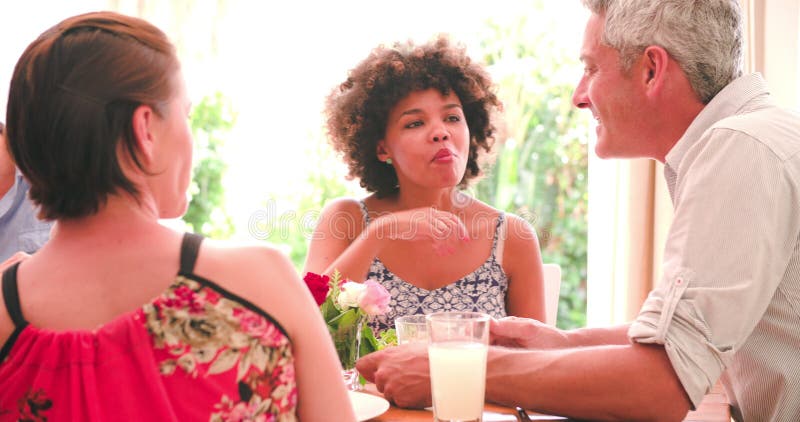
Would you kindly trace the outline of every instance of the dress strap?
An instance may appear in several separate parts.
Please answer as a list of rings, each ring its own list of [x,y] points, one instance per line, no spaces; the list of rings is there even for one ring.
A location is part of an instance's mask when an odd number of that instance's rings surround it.
[[[500,265],[502,265],[503,254],[504,250],[505,240],[507,236],[507,229],[506,231],[507,224],[505,224],[505,213],[501,212],[497,220],[493,243],[492,249],[492,253],[495,258],[495,261]]]
[[[370,223],[370,219],[368,210],[365,202],[362,198],[362,200],[359,200],[359,204],[364,220],[366,226]]]
[[[193,273],[199,250],[201,243],[204,239],[203,236],[193,233],[185,232],[182,241],[180,259],[180,273],[189,274]]]
[[[20,263],[18,262],[4,272],[2,278],[2,288],[5,305],[8,313],[17,329],[23,329],[28,323],[24,318],[22,314],[19,298],[17,280],[17,271]]]

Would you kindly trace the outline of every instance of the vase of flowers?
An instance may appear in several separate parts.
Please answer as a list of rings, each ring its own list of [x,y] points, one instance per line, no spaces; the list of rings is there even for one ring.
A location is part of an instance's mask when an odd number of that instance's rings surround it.
[[[344,381],[350,390],[360,390],[359,377],[354,365],[360,356],[382,348],[383,342],[375,336],[371,329],[366,323],[369,316],[381,315],[387,312],[390,295],[382,285],[370,280],[360,283],[344,279],[337,270],[330,276],[308,272],[304,279],[320,309],[329,331],[343,370]]]
[[[336,326],[328,326],[333,342],[343,370],[343,375],[344,381],[349,390],[359,390],[358,374],[355,368],[356,361],[359,357],[359,351],[361,344],[362,331],[364,327],[365,317],[357,315],[355,321],[348,318],[345,320],[339,320],[339,323],[333,322]]]

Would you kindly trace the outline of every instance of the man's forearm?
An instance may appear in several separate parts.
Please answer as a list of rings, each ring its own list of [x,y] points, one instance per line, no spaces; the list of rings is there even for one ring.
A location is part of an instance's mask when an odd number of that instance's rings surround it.
[[[487,369],[486,400],[506,405],[519,406],[547,413],[563,415],[584,419],[601,420],[629,419],[638,420],[672,420],[682,418],[689,408],[688,399],[670,364],[662,346],[624,345],[598,346],[558,350],[528,350],[491,348]]]
[[[610,327],[588,328],[583,328],[565,331],[566,343],[565,347],[579,347],[609,345],[626,345],[630,343],[627,334],[629,324]]]

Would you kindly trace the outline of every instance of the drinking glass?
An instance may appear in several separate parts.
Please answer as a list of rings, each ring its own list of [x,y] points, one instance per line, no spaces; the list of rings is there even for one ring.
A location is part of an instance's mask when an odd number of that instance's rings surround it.
[[[434,412],[434,420],[438,422],[469,421],[481,421],[484,405],[485,379],[489,334],[489,314],[474,312],[443,312],[427,315],[429,342],[428,350],[430,365],[431,384]]]
[[[418,315],[408,315],[396,318],[395,321],[395,326],[398,345],[414,342],[428,342],[428,329],[425,315],[420,314]]]

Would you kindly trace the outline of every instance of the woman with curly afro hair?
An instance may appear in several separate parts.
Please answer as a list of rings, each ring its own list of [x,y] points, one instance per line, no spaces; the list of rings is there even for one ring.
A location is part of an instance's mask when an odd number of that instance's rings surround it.
[[[541,258],[535,231],[522,219],[495,209],[461,191],[481,173],[481,158],[491,150],[495,130],[493,119],[501,107],[486,69],[468,57],[464,48],[450,42],[444,35],[421,45],[410,42],[377,46],[326,99],[327,132],[334,149],[343,156],[351,175],[371,194],[363,199],[339,198],[325,206],[310,244],[305,270],[317,273],[341,272],[345,277],[359,281],[371,279],[381,283],[392,295],[388,314],[370,319],[371,328],[380,331],[393,327],[395,317],[441,311],[481,311],[498,318],[511,315],[544,319],[544,307]]]

